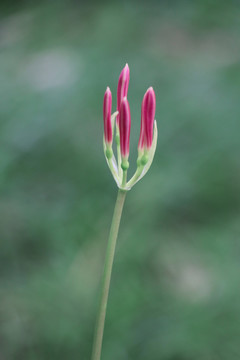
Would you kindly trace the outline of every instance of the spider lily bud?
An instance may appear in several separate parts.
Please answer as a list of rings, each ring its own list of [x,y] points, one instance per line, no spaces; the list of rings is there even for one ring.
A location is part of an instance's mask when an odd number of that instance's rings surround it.
[[[130,79],[130,72],[128,64],[127,63],[121,72],[119,78],[117,90],[117,110],[120,111],[121,103],[124,97],[127,97],[129,81]],[[117,116],[117,125],[119,122],[119,116]]]
[[[110,150],[112,146],[112,140],[113,136],[112,131],[111,112],[112,108],[112,95],[110,90],[108,86],[107,88],[104,97],[103,105],[103,109],[104,129],[104,136],[105,142],[107,147],[108,155],[110,155]]]
[[[145,94],[143,98],[142,104],[141,117],[141,127],[139,140],[138,147],[139,151],[141,151],[145,149],[148,150],[151,148],[153,139],[153,129],[154,121],[156,106],[156,100],[154,91],[152,87],[150,87]]]
[[[127,99],[127,95],[130,76],[128,64],[126,64],[121,73],[119,79],[117,91],[117,111],[111,115],[112,101],[112,97],[110,89],[108,87],[104,96],[103,113],[104,121],[104,133],[103,144],[105,157],[110,170],[119,188],[125,191],[130,190],[148,171],[152,163],[156,149],[158,133],[156,119],[154,121],[156,105],[155,93],[152,87],[149,88],[144,95],[141,110],[141,127],[138,147],[137,170],[129,181],[127,179],[127,170],[129,166],[128,158],[129,156],[129,146],[131,123],[131,117],[129,104]],[[115,158],[112,147],[114,128],[115,127],[115,134],[117,158]],[[114,125],[116,121],[116,127]]]
[[[122,166],[123,170],[127,170],[124,168],[128,168],[128,164],[127,160],[129,155],[129,144],[130,136],[131,122],[131,118],[130,109],[128,101],[126,97],[124,97],[121,104],[120,108],[119,119],[120,141],[120,148],[123,161],[122,162]]]
[[[146,143],[145,145],[149,151],[152,145],[153,135],[153,127],[155,115],[156,105],[156,100],[155,93],[152,87],[151,87],[147,90],[146,95],[146,97],[144,105],[144,109],[145,127],[145,131]]]

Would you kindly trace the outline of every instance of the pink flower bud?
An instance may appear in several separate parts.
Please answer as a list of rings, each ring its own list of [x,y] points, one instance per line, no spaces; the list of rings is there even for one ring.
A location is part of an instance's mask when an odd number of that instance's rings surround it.
[[[131,122],[131,118],[130,109],[128,101],[126,97],[124,97],[121,104],[120,108],[119,119],[120,141],[120,144],[121,154],[123,158],[127,158],[129,154],[129,144],[130,136]]]
[[[112,95],[109,87],[108,86],[104,95],[103,108],[104,129],[104,135],[105,141],[106,143],[111,145],[112,143],[112,126],[111,119],[112,101]]]
[[[153,133],[153,127],[155,115],[156,104],[156,100],[154,91],[152,87],[150,87],[145,94],[143,98],[142,104],[141,117],[141,127],[138,148],[142,150],[145,146],[148,149],[150,149],[152,145]]]
[[[129,81],[130,79],[130,72],[128,64],[126,64],[121,73],[119,77],[117,92],[117,111],[121,111],[120,110],[121,103],[124,97],[127,97]],[[117,116],[117,124],[119,121],[119,116]]]

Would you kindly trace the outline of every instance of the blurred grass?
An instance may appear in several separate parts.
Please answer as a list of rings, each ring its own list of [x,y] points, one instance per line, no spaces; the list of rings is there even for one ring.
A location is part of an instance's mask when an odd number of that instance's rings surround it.
[[[1,277],[0,298],[0,360],[25,359],[89,359],[96,311],[98,289],[107,237],[116,194],[116,188],[105,163],[102,151],[102,97],[107,84],[113,90],[115,104],[118,75],[126,62],[130,64],[131,76],[129,98],[132,116],[131,165],[134,170],[140,122],[141,98],[151,84],[156,91],[159,134],[158,150],[150,172],[128,195],[123,216],[112,279],[103,349],[103,359],[196,360],[234,360],[240,358],[239,339],[240,334],[239,273],[240,188],[239,139],[240,33],[239,18],[239,2],[205,1],[191,2],[117,2],[88,5],[76,2],[3,3],[0,24],[0,99],[0,145],[0,232],[1,244],[0,261]]]

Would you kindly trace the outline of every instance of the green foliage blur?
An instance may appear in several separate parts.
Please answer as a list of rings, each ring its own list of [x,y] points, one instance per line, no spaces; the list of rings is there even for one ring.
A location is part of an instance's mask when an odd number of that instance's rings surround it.
[[[142,96],[148,87],[153,86],[156,92],[159,139],[154,162],[148,174],[127,195],[118,241],[111,285],[102,354],[102,360],[240,360],[240,159],[240,21],[239,1],[163,1],[83,2],[62,0],[42,2],[1,2],[0,22],[0,241],[0,360],[90,360],[92,341],[104,255],[117,189],[106,164],[102,149],[102,102],[105,88],[111,86],[115,108],[117,81],[121,70],[127,61],[131,74],[129,96],[132,118],[130,173],[135,171]]]

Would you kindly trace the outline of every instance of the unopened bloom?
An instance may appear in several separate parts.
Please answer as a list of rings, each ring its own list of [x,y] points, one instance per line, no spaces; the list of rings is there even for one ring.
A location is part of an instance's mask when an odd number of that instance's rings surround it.
[[[118,113],[120,111],[121,103],[124,97],[127,97],[129,83],[130,77],[130,72],[128,64],[126,64],[122,71],[121,71],[118,82],[117,93],[117,109]],[[119,121],[119,116],[117,116],[117,125]]]
[[[127,181],[127,170],[129,166],[128,160],[129,154],[129,146],[131,123],[131,117],[129,104],[127,98],[128,88],[130,75],[128,65],[126,64],[121,73],[119,78],[117,92],[117,111],[111,115],[112,97],[110,89],[108,87],[104,96],[103,114],[104,120],[104,151],[108,165],[119,188],[123,190],[130,190],[132,186],[146,174],[150,167],[155,153],[157,141],[157,130],[156,119],[154,121],[156,105],[155,93],[152,87],[148,89],[143,98],[141,112],[141,127],[138,148],[137,168],[135,173],[129,181]],[[113,153],[112,144],[114,123],[116,120],[116,136],[115,136],[117,152],[117,161]]]
[[[130,109],[128,101],[126,97],[124,97],[121,103],[119,115],[119,120],[120,140],[120,147],[122,158],[123,158],[127,159],[129,155],[129,146],[130,136],[131,122],[131,118]]]
[[[152,87],[150,87],[145,94],[143,98],[141,112],[141,125],[139,141],[138,145],[138,149],[141,150],[145,149],[150,150],[152,145],[153,135],[153,127],[154,123],[156,106],[156,102],[155,93]]]
[[[112,126],[111,119],[112,101],[112,95],[109,87],[107,87],[104,97],[103,106],[103,110],[104,128],[104,136],[106,144],[111,145],[112,145]]]

